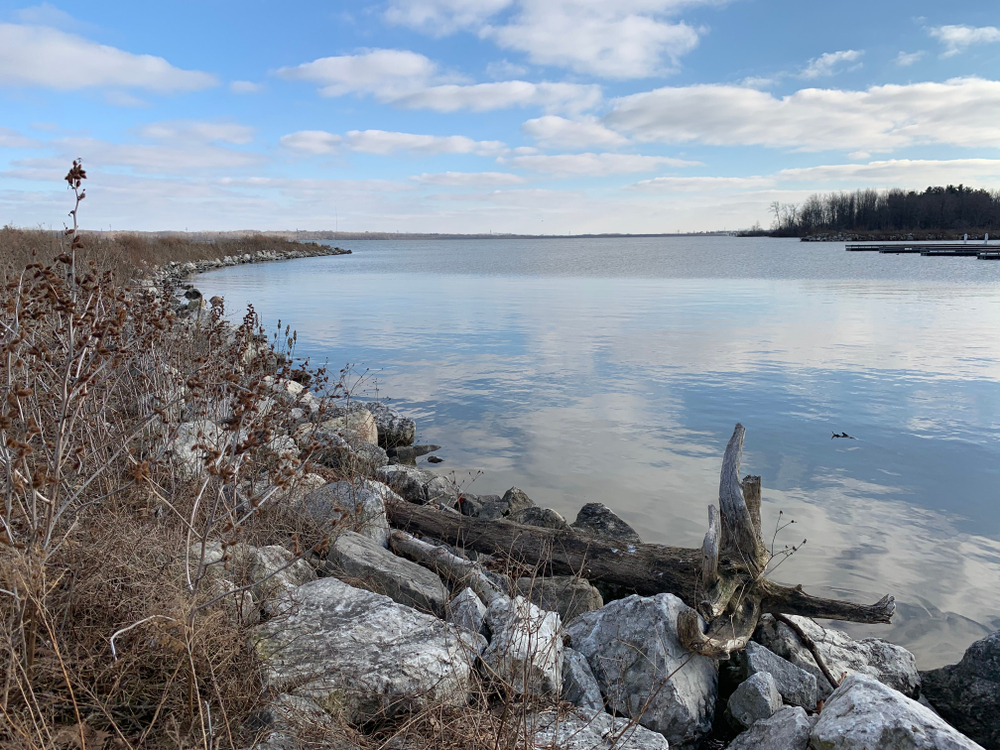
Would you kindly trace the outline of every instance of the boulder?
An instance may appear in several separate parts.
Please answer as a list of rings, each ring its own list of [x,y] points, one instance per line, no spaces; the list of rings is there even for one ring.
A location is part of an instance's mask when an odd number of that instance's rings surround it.
[[[378,446],[378,435],[374,417],[366,410],[359,410],[346,413],[341,416],[336,416],[319,423],[315,426],[315,430],[335,433],[340,435],[349,441],[359,440]]]
[[[317,425],[305,424],[296,431],[296,438],[300,446],[311,451],[312,459],[317,463],[330,467],[347,476],[373,476],[377,469],[388,464],[388,457],[383,449],[350,432],[345,432],[335,426],[338,420],[334,419]]]
[[[205,459],[207,454],[203,446],[216,447],[222,438],[223,432],[222,428],[214,422],[204,419],[181,423],[177,426],[176,434],[168,446],[168,451],[172,453],[173,461],[180,471],[190,476],[200,475],[205,469]]]
[[[957,729],[988,748],[1000,748],[1000,630],[971,645],[958,664],[922,673],[922,694],[940,715]]]
[[[807,750],[811,730],[816,720],[808,715],[802,707],[786,707],[779,710],[769,718],[754,723],[751,728],[734,739],[729,746],[729,750]]]
[[[268,705],[254,713],[243,725],[246,730],[261,739],[246,750],[305,750],[321,746],[326,750],[360,750],[360,745],[345,736],[345,728],[334,721],[330,715],[311,699],[286,693],[282,693],[272,699]]]
[[[511,521],[525,525],[561,530],[570,528],[568,523],[562,515],[551,509],[531,506],[510,514],[508,517]]]
[[[571,524],[572,528],[591,535],[624,543],[639,544],[642,538],[624,521],[602,503],[588,503],[581,508],[575,521]]]
[[[327,556],[326,571],[351,584],[388,596],[395,601],[443,618],[449,593],[437,574],[413,562],[395,555],[366,536],[346,530],[335,539]]]
[[[582,653],[588,661],[612,712],[637,719],[640,724],[665,736],[672,746],[695,746],[712,727],[718,687],[717,663],[710,658],[692,655],[678,640],[676,627],[678,613],[687,606],[677,597],[665,593],[650,597],[631,596],[611,602],[600,609],[580,615],[567,625],[572,648]]]
[[[573,649],[566,647],[563,651],[563,699],[577,706],[583,715],[591,715],[604,712],[605,707],[600,688],[586,658],[581,654]]]
[[[961,734],[930,710],[866,674],[856,673],[848,676],[825,703],[819,719],[810,734],[810,747],[814,750],[955,750],[982,750],[981,746]]]
[[[328,713],[349,723],[359,724],[433,706],[465,706],[472,684],[472,659],[462,634],[451,625],[378,594],[349,586],[336,578],[323,578],[282,595],[278,612],[256,630],[255,645],[263,661],[266,687],[276,692],[287,692],[313,699]]]
[[[403,464],[389,464],[376,470],[376,476],[409,502],[417,504],[437,503],[454,507],[458,500],[459,493],[453,482],[428,470]]]
[[[257,602],[264,602],[288,590],[293,589],[316,578],[316,573],[313,567],[303,559],[297,558],[293,553],[277,544],[257,548],[249,547],[250,568],[249,574],[253,584],[252,591]]]
[[[534,503],[528,495],[517,487],[512,487],[503,494],[502,500],[506,505],[507,509],[504,515],[509,516],[518,512],[534,506]]]
[[[487,608],[485,622],[491,633],[491,640],[481,658],[489,673],[502,687],[516,694],[528,696],[558,696],[562,694],[562,672],[563,646],[561,622],[558,613],[542,611],[524,597],[497,596]]]
[[[363,405],[374,417],[377,427],[379,445],[386,447],[406,446],[414,443],[415,433],[415,422],[411,419],[402,416],[393,408],[382,402],[368,402]]]
[[[563,622],[567,623],[582,613],[599,609],[605,605],[599,591],[585,579],[574,576],[554,576],[552,577],[522,577],[517,580],[516,585],[519,593],[527,598],[543,610],[558,612]]]
[[[782,707],[782,698],[772,676],[765,672],[759,672],[740,684],[730,697],[727,704],[726,717],[730,724],[740,730],[747,729],[758,721],[769,718]]]
[[[345,481],[333,482],[306,495],[297,506],[304,516],[313,523],[322,525],[333,531],[354,531],[368,537],[383,547],[388,547],[389,527],[385,509],[387,502],[403,502],[387,485],[371,480],[361,480],[353,482]]]
[[[491,520],[510,517],[514,514],[534,506],[533,501],[520,489],[512,487],[502,497],[497,495],[475,495],[467,493],[462,493],[460,503],[460,509],[463,515]]]
[[[866,674],[911,697],[919,695],[921,683],[913,655],[903,648],[879,639],[869,638],[856,641],[838,630],[824,628],[807,617],[788,616],[812,641],[830,673],[839,681],[850,674]],[[821,670],[812,654],[792,629],[770,615],[763,615],[753,639],[784,659],[816,676],[819,698],[824,699],[834,688]]]
[[[527,723],[534,736],[532,746],[540,750],[644,750],[668,750],[668,742],[663,736],[639,726],[631,725],[629,720],[602,713],[592,716],[585,713],[575,712],[561,716],[553,711],[527,717]]]
[[[778,656],[765,647],[752,641],[747,644],[745,650],[735,655],[732,666],[737,681],[741,682],[759,673],[770,674],[774,681],[785,703],[813,711],[819,699],[816,676]]]
[[[457,627],[475,635],[486,636],[485,621],[484,623],[487,608],[471,588],[466,587],[449,602],[446,608],[446,619]]]

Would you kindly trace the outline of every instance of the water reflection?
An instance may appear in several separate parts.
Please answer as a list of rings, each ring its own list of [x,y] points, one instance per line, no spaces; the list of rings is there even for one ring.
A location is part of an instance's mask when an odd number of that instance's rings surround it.
[[[419,440],[443,445],[444,465],[460,479],[481,470],[474,491],[501,491],[514,484],[571,519],[584,502],[604,501],[637,527],[646,540],[696,547],[705,531],[707,503],[715,499],[722,450],[736,420],[748,425],[745,468],[763,476],[765,525],[774,523],[779,509],[798,522],[778,543],[810,542],[778,571],[782,580],[803,583],[816,593],[873,600],[890,591],[902,604],[892,629],[866,629],[914,649],[922,669],[955,660],[971,641],[1000,626],[1000,513],[997,488],[1000,447],[1000,263],[845,253],[841,246],[711,238],[657,241],[354,243],[355,255],[229,269],[199,278],[203,292],[224,295],[232,312],[250,300],[270,324],[280,318],[299,331],[300,354],[377,368],[378,389],[418,419]],[[846,431],[860,440],[831,440],[831,432]]]

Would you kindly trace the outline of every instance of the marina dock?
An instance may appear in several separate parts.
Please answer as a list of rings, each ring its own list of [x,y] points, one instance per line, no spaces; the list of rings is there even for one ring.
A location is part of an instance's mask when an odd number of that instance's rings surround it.
[[[877,252],[881,254],[917,254],[928,257],[975,257],[985,260],[1000,260],[1000,244],[946,243],[846,243],[847,252]]]

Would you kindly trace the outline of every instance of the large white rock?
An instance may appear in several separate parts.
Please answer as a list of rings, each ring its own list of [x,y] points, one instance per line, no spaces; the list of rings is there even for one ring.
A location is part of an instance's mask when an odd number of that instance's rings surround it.
[[[981,746],[959,733],[929,709],[869,676],[861,674],[854,674],[847,677],[828,699],[810,736],[810,747],[814,750],[934,750],[982,750]]]
[[[730,697],[727,705],[726,718],[739,729],[746,729],[760,720],[769,718],[782,707],[782,698],[772,676],[766,672],[759,672],[740,684]]]
[[[486,606],[470,587],[466,587],[449,602],[446,608],[446,619],[462,629],[474,635],[486,635],[484,624],[486,612]]]
[[[627,719],[613,717],[606,713],[591,715],[576,713],[559,716],[554,711],[529,716],[526,722],[534,733],[533,746],[537,750],[668,750],[668,742],[662,735],[633,724]]]
[[[403,501],[385,485],[374,480],[362,480],[333,482],[309,493],[297,504],[298,508],[311,522],[327,526],[333,531],[354,531],[371,539],[383,547],[388,547],[389,528],[386,512],[386,503]]]
[[[518,694],[536,696],[547,695],[559,697],[562,692],[562,672],[563,646],[561,621],[557,613],[540,610],[524,597],[516,596],[512,598],[498,597],[488,606],[485,621],[492,635],[489,645],[482,655],[482,659],[492,677]]]
[[[815,718],[808,716],[802,707],[785,707],[769,718],[757,722],[748,730],[737,737],[729,746],[729,750],[807,750],[810,732],[815,722]]]
[[[563,699],[577,706],[582,715],[592,715],[604,712],[605,707],[600,688],[585,656],[568,647],[563,650]]]
[[[350,442],[354,440],[361,440],[373,445],[378,445],[378,434],[375,420],[367,410],[354,410],[345,413],[341,416],[333,417],[315,425],[308,424],[300,426],[298,432],[303,435],[307,434],[312,430],[339,434]]]
[[[841,631],[824,628],[808,617],[788,616],[812,641],[831,674],[839,681],[846,675],[865,674],[911,697],[918,695],[921,683],[913,655],[905,649],[877,638],[854,640]],[[777,621],[772,615],[763,615],[753,638],[778,655],[816,676],[820,698],[825,698],[833,689],[809,650],[801,642],[797,634],[784,623]]]
[[[347,531],[339,535],[334,542],[327,557],[327,570],[348,583],[388,596],[395,601],[438,616],[443,616],[449,593],[437,574],[409,560],[397,556],[371,539],[355,532]]]
[[[215,448],[223,438],[223,430],[214,422],[204,419],[181,423],[177,426],[176,435],[169,444],[168,449],[172,454],[175,465],[183,472],[191,476],[198,476],[205,470],[206,447]]]
[[[265,679],[268,689],[310,697],[329,713],[355,724],[440,705],[464,706],[473,680],[472,665],[475,655],[456,628],[432,616],[397,603],[387,597],[350,586],[335,578],[322,578],[285,593],[279,602],[281,611],[256,629],[256,647],[264,662]]]
[[[459,491],[453,482],[428,470],[403,464],[388,464],[377,469],[375,473],[377,478],[385,483],[406,500],[415,504],[438,503],[453,507],[458,499]]]
[[[761,644],[751,641],[744,650],[736,655],[732,662],[734,671],[738,680],[746,680],[756,674],[765,673],[771,675],[785,703],[811,710],[815,709],[818,699],[817,679],[815,675],[778,656]]]
[[[638,718],[642,725],[664,735],[673,746],[695,745],[711,729],[718,688],[717,662],[706,657],[692,655],[678,640],[676,626],[678,613],[687,606],[672,594],[659,594],[653,597],[632,596],[612,602],[600,609],[580,615],[567,626],[573,648],[586,656],[612,712]]]
[[[415,434],[415,422],[411,419],[402,416],[393,408],[382,402],[368,402],[363,405],[369,410],[377,423],[379,444],[385,447],[410,445],[414,442]]]

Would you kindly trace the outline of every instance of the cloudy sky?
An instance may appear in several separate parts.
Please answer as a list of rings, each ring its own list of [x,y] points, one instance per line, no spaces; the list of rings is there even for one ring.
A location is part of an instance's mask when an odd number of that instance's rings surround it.
[[[69,203],[61,178],[73,157],[82,157],[90,177],[82,224],[94,229],[313,229],[541,233],[698,231],[766,224],[771,201],[796,203],[812,192],[871,186],[915,188],[948,182],[1000,188],[1000,1],[846,0],[823,3],[782,0],[411,0],[275,3],[258,0],[146,3],[93,0],[31,6],[0,0],[0,222],[24,226],[61,226]]]

